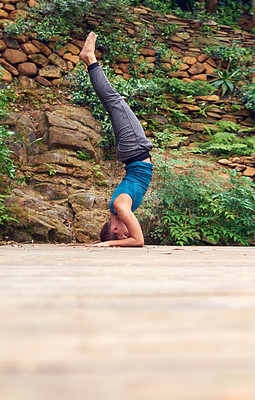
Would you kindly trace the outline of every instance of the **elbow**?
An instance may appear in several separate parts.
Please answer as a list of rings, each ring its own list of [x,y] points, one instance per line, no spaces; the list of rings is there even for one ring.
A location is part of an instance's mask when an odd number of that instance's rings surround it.
[[[144,245],[144,240],[139,240],[141,241],[138,241],[136,246],[139,247],[143,247]]]

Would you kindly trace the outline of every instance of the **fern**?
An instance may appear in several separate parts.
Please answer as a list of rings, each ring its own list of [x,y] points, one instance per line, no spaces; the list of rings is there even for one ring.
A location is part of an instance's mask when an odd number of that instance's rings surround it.
[[[208,128],[204,130],[210,135],[210,140],[205,143],[199,144],[199,148],[208,152],[214,155],[218,156],[225,155],[223,156],[240,155],[249,155],[255,152],[255,137],[242,138],[238,137],[238,133],[244,132],[244,129],[237,124],[231,121],[220,121],[217,123],[218,127]],[[252,128],[247,128],[246,133],[252,130]],[[211,132],[214,131],[214,133]]]
[[[232,143],[238,139],[236,134],[232,132],[219,131],[217,132],[216,132],[213,139],[215,142],[224,143]]]
[[[219,121],[218,124],[220,128],[221,129],[223,130],[221,131],[238,131],[239,127],[240,126],[232,121]]]

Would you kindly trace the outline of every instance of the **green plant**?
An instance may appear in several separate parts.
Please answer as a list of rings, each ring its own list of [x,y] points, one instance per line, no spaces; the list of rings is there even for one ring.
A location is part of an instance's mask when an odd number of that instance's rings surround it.
[[[199,81],[189,82],[183,82],[183,81],[176,78],[172,78],[170,79],[163,79],[158,81],[159,89],[157,90],[171,93],[172,95],[177,97],[178,98],[182,96],[182,95],[189,96],[202,96],[210,94],[213,90],[213,86],[210,84],[206,82]]]
[[[239,137],[238,135],[244,135],[244,129],[237,124],[233,122],[229,121],[220,121],[217,123],[218,127],[211,128],[207,128],[206,131],[211,137],[211,140],[205,143],[199,144],[199,148],[214,155],[219,156],[223,155],[230,156],[235,154],[242,155],[249,155],[255,152],[255,141],[254,137]],[[249,128],[245,128],[245,134],[249,133]]]
[[[155,25],[157,30],[159,31],[162,37],[166,39],[170,39],[172,35],[176,32],[177,29],[177,25],[175,24],[161,24],[157,23],[153,25]]]
[[[155,243],[169,245],[177,244],[182,245],[203,245],[207,244],[228,245],[248,245],[254,240],[255,224],[255,185],[248,180],[231,173],[228,181],[224,181],[218,176],[212,175],[205,178],[198,164],[181,173],[176,173],[175,169],[178,165],[177,161],[172,156],[170,161],[164,163],[160,157],[156,164],[157,173],[161,179],[153,191],[157,198],[156,203],[149,199],[144,205],[144,210],[153,222],[152,238]]]
[[[241,94],[245,107],[255,113],[255,82],[251,84],[246,86],[242,89]]]
[[[187,138],[182,136],[176,132],[177,130],[176,126],[172,125],[168,125],[167,127],[162,130],[155,129],[154,133],[156,140],[153,141],[154,147],[162,149],[171,148],[175,148],[179,147],[180,143]]]
[[[2,177],[5,176],[10,179],[14,179],[15,177],[16,168],[13,161],[11,157],[13,153],[10,148],[10,144],[14,134],[13,132],[9,130],[8,126],[4,125],[0,125],[0,173]],[[0,120],[8,116],[7,110],[10,97],[9,88],[6,90],[0,90]]]
[[[0,194],[0,235],[2,230],[3,233],[4,228],[8,222],[13,221],[17,222],[17,220],[10,215],[10,212],[8,208],[5,204],[7,197],[9,197],[10,196]]]
[[[229,63],[229,68],[240,68],[240,64],[246,67],[249,62],[251,62],[254,55],[254,48],[250,48],[242,47],[233,39],[232,46],[227,46],[221,45],[209,44],[204,48],[204,52],[213,58],[222,62]]]
[[[116,30],[112,30],[111,24],[109,28],[109,22],[105,22],[102,26],[94,30],[98,33],[97,46],[100,50],[101,47],[104,51],[104,60],[108,63],[112,63],[122,58],[129,57],[131,64],[136,61],[139,54],[139,48],[141,47],[135,40],[131,38],[120,29]],[[109,29],[112,31],[108,32]]]
[[[249,1],[243,0],[219,0],[219,5],[214,16],[215,22],[216,20],[219,24],[226,25],[230,26],[236,29],[240,29],[239,25],[238,24],[243,13],[245,13],[249,12],[251,6],[251,2],[248,0]]]
[[[1,229],[4,228],[5,224],[9,221],[13,219],[10,215],[9,211],[5,204],[5,201],[11,189],[12,182],[15,178],[16,174],[16,167],[14,162],[12,158],[13,153],[11,149],[11,142],[13,139],[14,133],[10,131],[6,125],[0,125],[0,223]],[[7,110],[8,108],[9,97],[11,92],[7,90],[0,90],[0,120],[8,116]]]
[[[91,158],[89,154],[87,153],[85,153],[81,151],[77,151],[76,154],[77,154],[77,158],[81,160],[91,160]]]
[[[104,178],[104,174],[102,173],[100,164],[96,164],[92,169],[93,169],[95,177],[102,180],[100,181],[101,183],[101,185],[104,180],[101,179]]]
[[[220,106],[212,105],[208,104],[204,102],[202,103],[201,103],[199,107],[200,107],[199,112],[198,110],[199,114],[200,114],[206,117],[207,117],[207,111],[208,111],[212,108],[219,108],[220,110]]]
[[[48,168],[48,172],[50,176],[51,174],[51,176],[56,174],[57,172],[57,171],[54,167],[47,163],[44,163],[44,166],[45,164]]]
[[[62,45],[70,38],[73,31],[81,31],[84,16],[89,14],[96,6],[98,12],[116,13],[121,12],[125,9],[126,1],[124,0],[120,0],[116,2],[112,0],[98,0],[95,2],[92,0],[40,0],[38,6],[29,9],[29,13],[25,18],[20,16],[14,21],[5,23],[4,34],[9,37],[14,37],[25,32],[30,33],[36,33],[36,39],[47,42],[49,40],[56,39],[57,46]]]
[[[67,42],[67,40],[71,38],[70,33],[71,28],[66,23],[64,19],[59,16],[41,16],[40,18],[32,12],[29,17],[25,18],[19,16],[13,23],[8,21],[4,23],[4,32],[5,36],[14,38],[18,35],[24,34],[25,32],[30,33],[36,33],[36,39],[44,42],[48,42],[50,40],[55,40],[57,47]]]
[[[237,81],[236,75],[238,74],[239,70],[232,71],[224,70],[222,71],[218,69],[215,75],[210,75],[215,77],[214,78],[210,83],[215,87],[215,88],[220,90],[220,97],[228,96],[233,92],[235,88],[235,84]]]
[[[7,126],[0,126],[0,174],[5,175],[9,178],[14,179],[15,177],[16,168],[13,161],[11,157],[13,153],[10,149],[10,143],[11,139],[14,134],[13,132],[9,131]]]
[[[26,21],[23,16],[18,15],[14,22],[9,21],[5,21],[3,24],[4,28],[4,35],[8,37],[16,37],[17,35],[21,35],[25,33],[25,32],[29,30],[29,25]]]

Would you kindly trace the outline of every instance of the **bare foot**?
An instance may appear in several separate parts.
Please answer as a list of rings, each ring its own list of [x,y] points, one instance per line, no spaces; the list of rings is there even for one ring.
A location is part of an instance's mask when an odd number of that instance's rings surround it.
[[[95,45],[97,37],[97,35],[93,32],[91,32],[88,36],[85,42],[82,50],[80,54],[80,57],[87,65],[88,66],[96,62],[97,61],[95,55]]]

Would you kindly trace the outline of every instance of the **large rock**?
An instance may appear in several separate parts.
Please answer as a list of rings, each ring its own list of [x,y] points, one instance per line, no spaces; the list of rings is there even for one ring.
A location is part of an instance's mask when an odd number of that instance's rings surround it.
[[[202,73],[205,69],[205,68],[204,64],[198,62],[193,65],[192,66],[188,71],[191,75],[198,75]]]
[[[189,78],[189,74],[185,71],[175,71],[177,72],[172,72],[168,73],[170,77],[181,78]]]
[[[15,49],[19,50],[19,42],[15,39],[11,38],[7,38],[6,40],[6,44],[8,48]]]
[[[4,41],[2,40],[0,40],[0,52],[1,52],[6,49],[7,46],[6,45]]]
[[[255,168],[251,167],[248,166],[243,172],[243,174],[244,176],[254,178],[255,176]]]
[[[79,126],[79,123],[76,121],[71,120],[73,119],[67,119],[63,117],[58,115],[58,113],[46,112],[46,115],[48,123],[51,126],[55,126],[68,129],[74,130],[78,130]]]
[[[142,48],[140,51],[143,56],[154,56],[156,55],[156,51],[153,50],[148,48]]]
[[[39,242],[71,242],[72,238],[72,231],[67,227],[70,221],[73,217],[72,211],[68,205],[64,206],[51,202],[46,202],[42,196],[31,188],[27,186],[21,189],[14,189],[12,197],[9,201],[9,206],[11,209],[12,213],[18,222],[13,222],[10,228],[10,232],[11,236],[14,240],[18,240],[27,236],[27,239],[33,240]]]
[[[64,60],[70,61],[74,64],[76,64],[80,61],[80,57],[76,55],[74,55],[71,53],[67,53],[63,55]]]
[[[13,79],[11,73],[3,68],[4,67],[0,66],[0,81],[2,80],[9,83],[12,82]]]
[[[92,116],[91,111],[84,107],[76,107],[68,105],[64,105],[60,106],[56,106],[52,108],[54,113],[56,113],[60,116],[80,122],[82,125],[87,126],[94,130],[96,132],[101,134],[102,130],[101,124]]]
[[[37,73],[37,68],[35,64],[30,62],[26,62],[24,63],[20,63],[17,67],[18,71],[20,75],[31,76],[35,76]]]
[[[149,120],[150,119],[156,123],[159,124],[163,125],[168,123],[168,120],[163,116],[159,114],[152,114],[149,116]]]
[[[24,75],[22,75],[18,77],[20,84],[25,87],[29,89],[36,89],[37,87],[35,80],[28,77]]]
[[[197,74],[199,75],[194,75],[190,78],[192,78],[192,80],[207,81],[207,75],[205,74]]]
[[[28,61],[27,60],[27,55],[23,52],[19,50],[11,49],[7,48],[4,52],[3,55],[7,62],[8,62],[11,64],[16,64],[20,63]]]
[[[79,108],[71,106],[65,106],[59,107],[60,106],[53,108],[53,112],[47,112],[42,114],[38,124],[37,135],[38,138],[43,138],[43,142],[47,147],[48,150],[59,149],[68,149],[72,151],[81,151],[98,161],[103,155],[102,149],[97,146],[99,140],[101,136],[99,132],[101,133],[101,127],[88,110],[84,108]],[[80,165],[82,160],[78,160]],[[85,174],[81,174],[82,177]]]
[[[37,40],[33,40],[32,43],[35,46],[45,55],[48,57],[52,52],[52,50],[47,46],[41,42]]]
[[[39,68],[46,67],[49,63],[49,62],[48,58],[47,58],[41,54],[30,54],[28,57],[30,61],[31,61],[36,64]]]
[[[49,131],[48,140],[48,145],[49,149],[63,148],[72,149],[78,151],[78,150],[89,154],[92,158],[95,154],[95,151],[88,138],[82,133],[78,131],[74,130],[57,127],[50,127]]]
[[[108,220],[109,216],[109,210],[88,210],[90,211],[79,212],[75,217],[73,228],[74,234],[77,241],[81,243],[86,243],[92,240],[99,240],[100,231],[104,223]]]
[[[8,14],[9,16],[8,12],[7,12],[2,9],[0,9],[0,19],[8,19]]]
[[[66,66],[66,64],[64,60],[55,53],[52,53],[48,58],[51,62],[53,64],[61,68],[65,68]]]
[[[36,154],[31,160],[31,164],[35,166],[39,166],[40,167],[32,170],[41,173],[49,173],[49,165],[54,169],[56,173],[63,175],[67,175],[79,177],[86,180],[93,175],[93,166],[91,162],[84,160],[80,160],[77,156],[76,152],[66,149],[57,149],[44,152],[40,154]]]
[[[17,76],[19,75],[18,71],[15,67],[10,64],[5,60],[4,59],[0,59],[0,63],[5,70],[9,71],[12,75]]]
[[[45,78],[38,76],[35,79],[37,82],[46,87],[50,87],[53,86],[52,83]]]
[[[17,136],[11,145],[11,150],[15,153],[16,157],[21,164],[25,164],[31,151],[35,151],[34,141],[36,140],[35,128],[30,119],[30,118],[25,115],[20,114],[16,113],[10,113],[7,117],[3,118],[0,122],[1,125],[4,124],[8,125],[11,129],[11,130],[17,134]]]
[[[81,131],[88,136],[92,144],[96,145],[101,136],[102,132],[102,127],[100,123],[94,118],[89,110],[83,107],[77,107],[65,105],[53,107],[53,113],[59,116],[64,117],[64,119],[69,119],[73,121],[77,121],[79,124],[78,126]]]
[[[65,46],[66,50],[74,55],[79,55],[80,51],[79,47],[76,46],[76,45],[69,43],[68,42]]]
[[[80,190],[73,193],[73,194],[69,196],[68,200],[75,214],[76,214],[85,210],[97,209],[101,209],[108,210],[108,203],[107,203],[105,198],[96,196],[94,192],[84,190]]]
[[[58,184],[44,180],[35,184],[36,190],[30,185],[25,185],[19,188],[14,189],[12,196],[8,201],[8,205],[17,221],[10,224],[8,235],[11,239],[18,241],[55,242],[70,242],[73,240],[80,242],[88,242],[92,240],[98,240],[100,231],[102,226],[109,217],[109,211],[108,204],[104,196],[99,196],[92,191],[81,190],[77,190],[68,195],[69,190],[64,181],[58,181]],[[63,200],[56,200],[57,197]],[[62,189],[59,188],[62,184]]]
[[[39,75],[43,77],[50,78],[60,78],[62,76],[61,69],[59,67],[50,65],[48,66],[46,66],[39,71]]]
[[[194,65],[197,61],[198,60],[194,57],[190,56],[186,56],[182,58],[183,62],[186,64],[190,65],[190,66]]]
[[[208,95],[206,96],[196,96],[195,98],[198,100],[206,101],[211,102],[218,102],[220,99],[218,95]]]
[[[214,75],[214,68],[209,64],[205,62],[203,65],[205,66],[205,73],[209,75]]]
[[[21,49],[27,54],[33,54],[40,53],[40,50],[34,45],[30,42],[26,42],[28,43],[25,43],[21,45]]]
[[[192,122],[185,121],[180,124],[181,129],[182,128],[192,130],[190,131],[203,132],[205,129],[205,125],[202,123],[196,122],[192,123]]]
[[[25,182],[21,187],[15,188],[12,197],[8,204],[12,204],[11,209],[18,222],[14,222],[10,225],[8,233],[9,238],[17,241],[62,242],[69,242],[73,240],[80,242],[86,242],[99,239],[99,233],[102,226],[109,216],[108,197],[98,191],[97,182],[102,180],[102,176],[107,177],[109,186],[114,180],[109,174],[109,167],[101,165],[100,171],[103,175],[98,178],[92,163],[88,160],[82,160],[77,157],[77,148],[99,160],[101,150],[96,146],[101,132],[101,127],[88,110],[82,107],[66,106],[54,106],[51,112],[41,113],[41,119],[36,117],[36,124],[39,120],[38,133],[33,122],[28,116],[17,113],[11,113],[2,119],[0,123],[8,125],[15,132],[19,132],[20,139],[15,142],[12,148],[20,162],[21,166],[19,174],[24,174]],[[45,144],[41,145],[34,142],[38,135],[44,138]],[[52,146],[58,147],[48,150]],[[96,185],[97,190],[93,190]],[[57,146],[70,147],[65,148]]]
[[[27,14],[28,13],[24,10],[16,10],[12,11],[9,15],[8,18],[9,19],[12,21],[16,20],[18,16],[19,17],[26,18]]]

